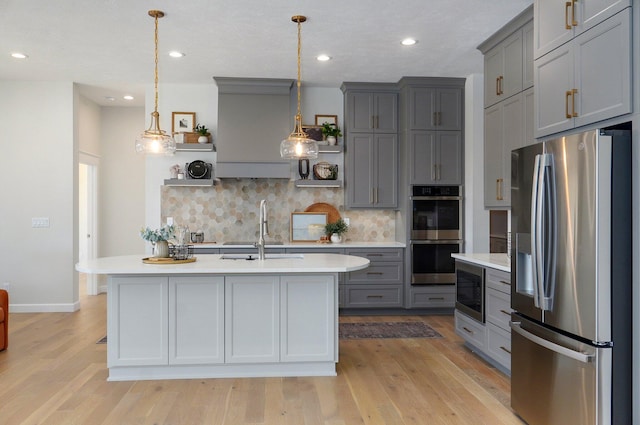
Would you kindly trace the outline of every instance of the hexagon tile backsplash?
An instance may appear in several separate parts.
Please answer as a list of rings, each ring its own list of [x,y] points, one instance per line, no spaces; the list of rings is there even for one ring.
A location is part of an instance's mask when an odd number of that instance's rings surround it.
[[[347,240],[362,242],[374,241],[379,242],[395,241],[395,210],[350,210],[345,212],[343,203],[344,191],[340,188],[296,188],[293,181],[285,180],[253,179],[239,179],[237,180],[223,180],[212,187],[181,187],[163,186],[161,193],[161,218],[164,223],[167,217],[173,217],[175,224],[188,226],[191,231],[202,231],[206,242],[243,241],[257,241],[259,231],[258,226],[259,204],[261,199],[267,199],[270,236],[266,240],[288,242],[290,238],[290,212],[303,212],[311,203],[324,202],[332,205],[338,209],[342,217],[349,217],[350,223]]]

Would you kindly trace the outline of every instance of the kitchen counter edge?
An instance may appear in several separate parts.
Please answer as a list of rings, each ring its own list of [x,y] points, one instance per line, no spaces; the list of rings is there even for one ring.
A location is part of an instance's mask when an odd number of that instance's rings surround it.
[[[450,254],[453,258],[470,263],[476,264],[481,266],[488,267],[509,273],[511,270],[511,262],[507,254],[497,253],[462,253],[458,254]]]
[[[286,242],[282,244],[275,244],[267,242],[266,245],[267,248],[316,248],[322,249],[349,248],[407,248],[405,243],[391,241],[383,242],[353,242],[349,241],[342,243],[329,243],[307,242]],[[222,243],[205,243],[191,244],[196,248],[223,248],[227,249],[254,248],[254,245],[243,244],[226,245]]]

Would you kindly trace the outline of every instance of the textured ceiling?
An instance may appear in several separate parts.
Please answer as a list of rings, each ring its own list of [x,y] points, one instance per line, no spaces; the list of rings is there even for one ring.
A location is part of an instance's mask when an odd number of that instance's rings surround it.
[[[153,19],[147,15],[149,9],[161,9],[167,15],[159,21],[159,63],[160,83],[214,84],[212,76],[279,78],[296,78],[296,25],[291,22],[291,15],[302,14],[309,18],[302,28],[302,80],[305,85],[337,87],[344,81],[397,82],[402,76],[442,76],[463,77],[473,73],[483,73],[482,57],[476,46],[532,3],[532,0],[264,0],[184,0],[180,2],[167,0],[57,0],[0,0],[0,80],[47,81],[67,81],[79,83],[83,94],[101,104],[113,104],[105,101],[104,96],[115,96],[117,104],[125,104],[120,98],[127,92],[137,97],[133,104],[143,105],[144,88],[153,82]],[[413,47],[402,46],[399,41],[406,37],[415,37],[419,42]],[[18,61],[9,56],[16,50],[30,55],[27,60]],[[172,59],[167,54],[171,49],[187,53],[183,59]],[[334,58],[328,62],[319,62],[314,59],[321,52]]]

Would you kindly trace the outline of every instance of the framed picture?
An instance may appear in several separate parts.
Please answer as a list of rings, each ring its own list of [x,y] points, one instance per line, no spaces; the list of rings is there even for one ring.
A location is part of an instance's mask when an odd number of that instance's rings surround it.
[[[308,134],[309,138],[310,138],[317,141],[322,141],[323,139],[322,127],[318,125],[302,125],[302,128],[304,132]]]
[[[333,124],[337,126],[338,122],[337,115],[315,115],[315,125],[320,126],[326,122]]]
[[[195,112],[172,112],[172,133],[189,132],[193,132],[196,125],[195,116]]]
[[[290,230],[291,240],[293,242],[315,242],[320,240],[325,233],[324,229],[327,222],[327,218],[328,214],[325,212],[291,212]]]

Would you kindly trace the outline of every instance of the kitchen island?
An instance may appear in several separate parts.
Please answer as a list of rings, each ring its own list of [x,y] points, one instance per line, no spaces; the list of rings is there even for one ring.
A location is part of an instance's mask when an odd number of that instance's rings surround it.
[[[194,263],[164,265],[144,264],[141,256],[110,257],[77,263],[76,268],[79,272],[108,275],[107,363],[110,381],[129,380],[233,377],[308,376],[336,376],[335,364],[338,360],[338,274],[367,268],[370,261],[362,257],[334,254],[297,254],[262,260],[224,259],[222,255],[199,255]]]

